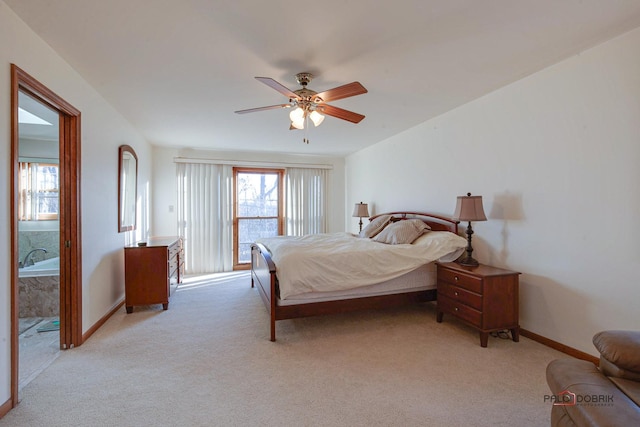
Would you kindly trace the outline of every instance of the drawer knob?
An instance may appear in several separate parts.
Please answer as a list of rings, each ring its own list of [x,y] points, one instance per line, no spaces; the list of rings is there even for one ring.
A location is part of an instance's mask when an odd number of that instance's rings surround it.
[[[454,276],[454,280],[457,281],[459,280],[459,277],[458,276]]]
[[[459,294],[456,290],[454,293],[455,296],[459,296]]]
[[[459,311],[458,307],[456,307],[455,306],[454,311],[458,312],[456,311]]]

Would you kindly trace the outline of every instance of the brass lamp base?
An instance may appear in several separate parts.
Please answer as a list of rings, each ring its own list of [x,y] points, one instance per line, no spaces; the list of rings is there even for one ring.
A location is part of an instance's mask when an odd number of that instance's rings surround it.
[[[469,220],[468,225],[466,232],[467,236],[467,240],[466,257],[462,259],[457,261],[460,265],[469,266],[475,267],[479,265],[479,262],[472,257],[473,248],[471,243],[472,241],[473,230],[471,226],[471,222]]]
[[[461,265],[475,267],[479,265],[479,262],[472,257],[468,256],[464,258],[457,261],[457,263]]]

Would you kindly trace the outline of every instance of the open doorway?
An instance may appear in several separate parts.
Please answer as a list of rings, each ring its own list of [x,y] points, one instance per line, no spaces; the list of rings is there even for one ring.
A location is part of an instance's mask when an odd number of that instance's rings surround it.
[[[19,370],[21,345],[19,341],[21,310],[24,318],[29,305],[44,304],[28,302],[20,297],[20,282],[24,267],[31,267],[42,259],[49,265],[40,264],[33,270],[46,269],[50,277],[56,277],[52,270],[57,270],[58,282],[40,286],[48,291],[57,288],[59,294],[43,296],[43,300],[57,299],[57,316],[41,316],[50,318],[33,326],[45,329],[58,329],[58,348],[67,349],[82,344],[81,300],[80,174],[80,112],[18,67],[12,64],[11,68],[12,84],[11,109],[12,171],[13,183],[11,191],[12,206],[11,249],[12,280],[11,305],[12,316],[11,351],[11,400],[14,407],[18,404],[20,380]],[[34,135],[29,135],[23,122],[28,120],[25,115],[33,121],[42,120],[57,128],[57,138],[49,136],[48,144],[41,141],[29,144],[27,139],[36,139]],[[31,248],[24,231],[35,231],[40,236],[33,238],[36,247]],[[57,240],[57,248],[51,241],[53,234]],[[40,128],[42,132],[51,132],[50,128]],[[24,132],[25,138],[21,138],[21,128]]]
[[[20,90],[18,96],[18,287],[19,345],[19,391],[35,377],[58,356],[60,349],[60,286],[59,263],[60,259],[59,186],[59,113]]]

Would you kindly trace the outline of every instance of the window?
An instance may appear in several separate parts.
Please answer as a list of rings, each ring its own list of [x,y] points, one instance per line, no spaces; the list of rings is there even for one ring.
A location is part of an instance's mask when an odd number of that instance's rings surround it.
[[[234,168],[234,268],[247,268],[251,260],[251,243],[262,237],[269,237],[283,234],[284,215],[283,210],[283,193],[282,186],[284,170],[276,169],[262,169]]]
[[[23,221],[36,220],[57,220],[59,211],[59,168],[57,164],[48,163],[26,162],[19,162],[19,174],[18,178],[19,194],[19,207],[18,212],[19,220]]]

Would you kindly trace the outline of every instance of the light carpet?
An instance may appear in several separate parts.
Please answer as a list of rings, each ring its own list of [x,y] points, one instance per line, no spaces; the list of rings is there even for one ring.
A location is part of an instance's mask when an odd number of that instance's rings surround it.
[[[445,315],[444,323],[436,323],[435,305],[428,303],[410,307],[280,321],[277,325],[277,343],[269,342],[268,314],[256,289],[250,288],[250,274],[243,272],[189,278],[172,297],[168,312],[159,306],[136,307],[131,315],[122,308],[82,346],[65,352],[21,392],[21,403],[0,420],[0,426],[416,426],[549,426],[550,405],[543,400],[548,391],[544,371],[549,361],[566,355],[523,337],[519,343],[490,336],[488,347],[481,349],[476,331]]]

